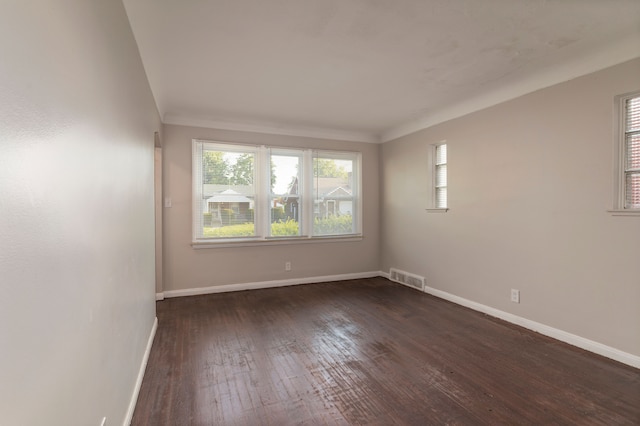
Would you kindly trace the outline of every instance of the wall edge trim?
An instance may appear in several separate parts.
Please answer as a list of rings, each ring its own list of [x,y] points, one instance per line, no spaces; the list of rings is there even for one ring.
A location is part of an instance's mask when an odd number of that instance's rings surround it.
[[[636,368],[640,368],[640,357],[592,340],[513,314],[440,290],[431,287],[425,286],[424,292],[431,295],[508,322],[585,350]],[[326,282],[365,278],[381,277],[389,279],[389,273],[382,271],[368,271],[370,272],[353,273],[269,281],[232,284],[179,290],[169,290],[162,293],[163,298],[169,298],[247,290],[260,289]]]
[[[131,423],[137,402],[138,397],[146,369],[158,325],[158,318],[155,317],[154,321],[140,366],[135,384],[126,415],[123,426],[129,426]]]
[[[424,292],[431,295],[454,303],[508,322],[585,350],[636,368],[640,368],[640,357],[592,340],[522,317],[469,300],[444,291],[425,286]]]
[[[344,274],[321,276],[296,278],[283,280],[279,280],[256,282],[240,283],[206,287],[176,290],[167,290],[163,292],[164,298],[169,298],[208,294],[260,289],[307,284],[337,281],[356,279],[377,277],[381,275],[381,271],[370,271],[368,272],[350,273]]]

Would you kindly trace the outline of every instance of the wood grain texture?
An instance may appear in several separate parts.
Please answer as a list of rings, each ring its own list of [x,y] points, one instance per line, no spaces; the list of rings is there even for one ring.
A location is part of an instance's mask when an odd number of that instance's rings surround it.
[[[640,370],[624,365],[381,278],[169,299],[157,303],[159,325],[131,425],[354,425],[495,424],[640,425]]]

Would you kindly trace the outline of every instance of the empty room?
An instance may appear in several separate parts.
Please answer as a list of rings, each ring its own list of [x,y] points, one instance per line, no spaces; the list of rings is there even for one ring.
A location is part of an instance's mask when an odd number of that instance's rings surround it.
[[[640,3],[636,0],[233,0],[9,0],[0,2],[0,336],[0,424],[80,426],[145,425],[494,425],[499,424],[640,425]]]

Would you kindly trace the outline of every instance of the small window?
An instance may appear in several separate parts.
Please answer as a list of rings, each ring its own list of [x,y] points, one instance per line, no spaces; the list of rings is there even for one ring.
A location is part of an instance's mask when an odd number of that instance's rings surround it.
[[[447,209],[447,144],[442,144],[437,146],[436,147],[435,179],[435,208]]]
[[[446,212],[448,209],[448,197],[447,174],[447,143],[441,143],[430,146],[429,157],[429,168],[431,180],[429,195],[429,204],[428,211],[439,212]]]
[[[625,211],[629,213],[640,213],[640,93],[622,96],[618,98],[619,135],[616,144],[617,153],[616,182],[616,193],[614,211]]]

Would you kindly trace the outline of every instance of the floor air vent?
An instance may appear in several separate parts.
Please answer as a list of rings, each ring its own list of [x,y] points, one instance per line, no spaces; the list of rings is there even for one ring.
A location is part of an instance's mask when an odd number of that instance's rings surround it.
[[[392,268],[390,270],[390,280],[419,290],[424,292],[425,282],[425,278],[420,276],[403,271]]]

